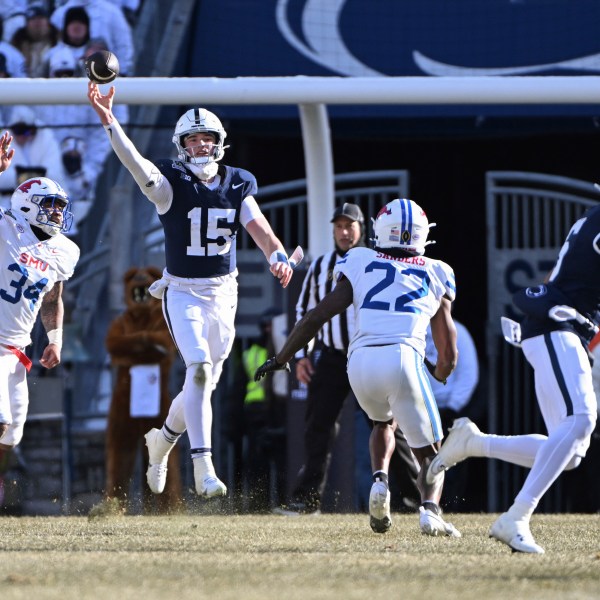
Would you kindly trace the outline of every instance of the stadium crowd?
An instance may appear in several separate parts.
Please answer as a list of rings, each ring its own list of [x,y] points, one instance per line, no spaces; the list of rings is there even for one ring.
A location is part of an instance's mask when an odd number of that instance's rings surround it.
[[[119,56],[120,76],[133,76],[135,55],[132,26],[140,8],[140,0],[72,0],[52,2],[16,0],[9,2],[2,0],[0,4],[0,78],[57,78],[85,76],[84,60],[98,50],[110,50]],[[78,240],[80,225],[93,206],[98,178],[102,171],[110,149],[108,140],[90,134],[96,126],[95,116],[90,105],[36,105],[0,107],[0,129],[9,131],[15,138],[16,157],[0,185],[0,205],[7,209],[15,184],[34,176],[50,176],[61,182],[73,202],[74,224],[67,236]],[[115,107],[120,123],[128,123],[128,106]]]

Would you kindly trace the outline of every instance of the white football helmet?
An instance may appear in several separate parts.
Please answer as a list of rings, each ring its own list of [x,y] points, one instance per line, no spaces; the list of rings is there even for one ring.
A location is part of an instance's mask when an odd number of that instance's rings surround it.
[[[373,224],[375,246],[383,249],[388,248],[399,248],[412,254],[421,255],[425,253],[425,246],[435,242],[427,241],[427,237],[430,229],[436,223],[429,223],[426,215],[422,208],[413,201],[408,199],[394,199],[385,205],[379,212]]]
[[[68,231],[71,227],[73,220],[73,213],[69,211],[71,203],[66,193],[58,183],[51,179],[44,177],[35,177],[27,180],[18,186],[11,197],[11,208],[13,212],[21,215],[31,225],[38,227],[47,234],[51,236]],[[56,208],[62,211],[62,220],[59,224],[52,221],[51,217]]]
[[[181,161],[188,162],[195,164],[201,164],[213,162],[221,160],[224,155],[224,140],[227,135],[219,119],[214,113],[202,108],[195,108],[189,110],[181,116],[176,125],[172,141],[176,145],[178,156]],[[194,133],[213,133],[216,137],[213,156],[191,157],[185,149],[183,143],[185,137]]]

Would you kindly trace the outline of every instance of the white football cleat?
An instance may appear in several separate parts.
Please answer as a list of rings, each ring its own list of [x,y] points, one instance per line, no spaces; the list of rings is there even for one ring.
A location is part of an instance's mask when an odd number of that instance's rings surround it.
[[[450,523],[445,522],[441,517],[434,512],[421,506],[419,507],[420,515],[420,527],[423,534],[434,536],[446,536],[458,538],[462,537],[461,533]]]
[[[158,448],[159,443],[157,437],[162,435],[160,429],[152,428],[145,436],[149,457],[149,466],[146,473],[147,481],[149,487],[153,493],[160,494],[164,491],[166,483],[167,473],[167,467],[168,453],[163,455]]]
[[[509,546],[515,552],[543,554],[545,552],[543,548],[536,543],[531,533],[528,522],[523,520],[517,521],[510,517],[509,513],[504,513],[494,522],[489,531],[489,536]]]
[[[386,533],[391,527],[392,523],[390,511],[390,507],[391,495],[388,486],[382,481],[377,481],[373,483],[370,493],[369,502],[370,524],[372,530],[377,533]]]
[[[440,450],[431,462],[426,474],[426,482],[431,485],[442,472],[449,469],[470,456],[469,447],[469,443],[476,437],[483,435],[475,423],[466,417],[455,419],[452,427],[449,429],[449,433]]]
[[[207,499],[226,496],[227,492],[227,486],[214,475],[205,475],[199,485],[196,481],[196,491],[199,496]]]

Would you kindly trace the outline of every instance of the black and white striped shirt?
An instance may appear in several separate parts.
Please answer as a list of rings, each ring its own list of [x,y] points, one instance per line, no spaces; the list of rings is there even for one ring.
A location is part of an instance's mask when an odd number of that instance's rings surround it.
[[[336,262],[342,257],[335,250],[319,257],[312,262],[303,282],[302,289],[296,307],[296,321],[298,321],[334,288],[333,272]],[[326,322],[317,334],[317,339],[328,348],[346,352],[354,332],[354,308],[352,304],[345,311]],[[309,345],[296,354],[297,359],[307,357],[312,349]]]

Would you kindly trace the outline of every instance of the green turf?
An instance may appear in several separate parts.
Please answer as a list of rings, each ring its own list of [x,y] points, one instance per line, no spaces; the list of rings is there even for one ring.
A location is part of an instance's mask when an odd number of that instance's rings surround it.
[[[534,515],[531,532],[546,550],[545,556],[514,554],[504,545],[488,538],[487,531],[495,516],[487,514],[446,515],[463,533],[462,539],[424,537],[419,531],[417,515],[395,515],[392,531],[382,536],[370,532],[367,515],[329,515],[297,517],[197,515],[160,517],[114,516],[92,519],[84,517],[0,517],[0,595],[1,599],[98,599],[175,600],[212,598],[253,600],[374,599],[429,600],[453,598],[487,600],[600,598],[600,515]]]

